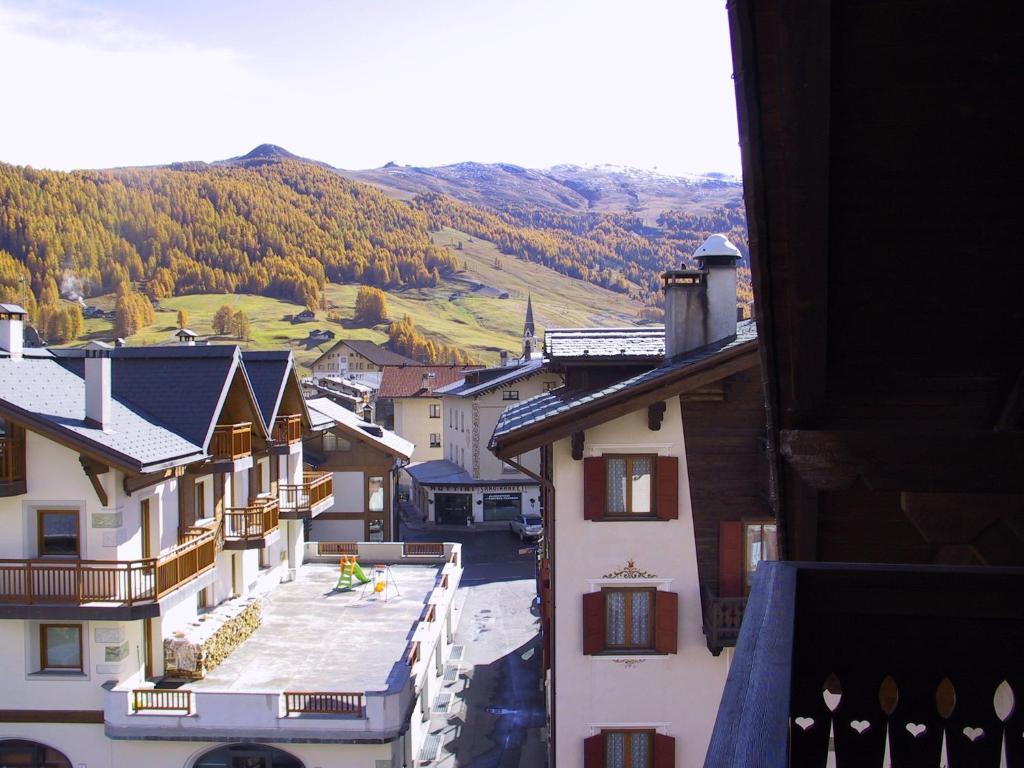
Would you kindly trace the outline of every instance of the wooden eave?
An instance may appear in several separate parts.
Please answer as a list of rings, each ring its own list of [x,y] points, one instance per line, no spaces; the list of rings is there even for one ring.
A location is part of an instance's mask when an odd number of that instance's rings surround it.
[[[665,400],[705,387],[710,383],[759,364],[758,341],[754,340],[738,345],[669,373],[555,415],[502,436],[492,438],[491,450],[499,459],[509,459],[606,422]]]

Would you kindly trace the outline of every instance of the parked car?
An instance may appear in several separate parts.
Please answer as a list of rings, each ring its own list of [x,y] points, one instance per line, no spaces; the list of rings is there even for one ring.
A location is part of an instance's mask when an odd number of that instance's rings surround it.
[[[540,538],[543,533],[543,525],[541,516],[538,514],[521,514],[509,522],[509,528],[512,533],[519,536],[520,540],[535,539]]]

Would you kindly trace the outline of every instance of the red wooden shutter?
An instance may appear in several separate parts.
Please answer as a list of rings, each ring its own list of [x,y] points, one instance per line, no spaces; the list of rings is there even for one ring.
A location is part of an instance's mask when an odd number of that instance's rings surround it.
[[[604,650],[605,642],[605,615],[604,595],[600,592],[592,592],[583,594],[583,654],[595,654]]]
[[[736,521],[720,522],[719,551],[719,597],[739,597],[743,595],[742,574],[742,566],[743,556],[742,547],[743,531],[741,522]]]
[[[655,650],[662,653],[676,653],[678,641],[678,597],[677,593],[658,590],[655,594]]]
[[[656,514],[659,519],[669,520],[678,518],[678,458],[673,456],[661,456],[657,458],[656,481],[657,485],[656,508]]]
[[[605,747],[605,741],[603,733],[601,733],[584,739],[584,768],[606,768]]]
[[[590,457],[584,459],[584,518],[588,520],[595,520],[603,518],[605,514],[606,466],[603,457]]]
[[[674,768],[675,764],[675,738],[660,734],[654,734],[653,761],[653,768]]]

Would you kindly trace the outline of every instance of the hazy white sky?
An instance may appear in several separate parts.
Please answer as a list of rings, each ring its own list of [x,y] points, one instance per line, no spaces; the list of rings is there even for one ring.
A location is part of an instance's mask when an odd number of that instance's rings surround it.
[[[4,108],[0,121],[0,161],[61,169],[223,159],[266,141],[343,168],[377,167],[386,163],[433,165],[470,160],[544,167],[560,163],[629,165],[669,172],[740,172],[730,48],[724,0],[114,0],[54,0],[50,2],[0,1],[0,71]]]

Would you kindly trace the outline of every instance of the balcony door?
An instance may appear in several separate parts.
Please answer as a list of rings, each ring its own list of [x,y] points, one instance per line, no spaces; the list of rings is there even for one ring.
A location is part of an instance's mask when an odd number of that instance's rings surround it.
[[[151,535],[152,527],[150,503],[150,499],[145,499],[140,502],[140,524],[142,543],[142,558],[147,559],[152,557]]]

